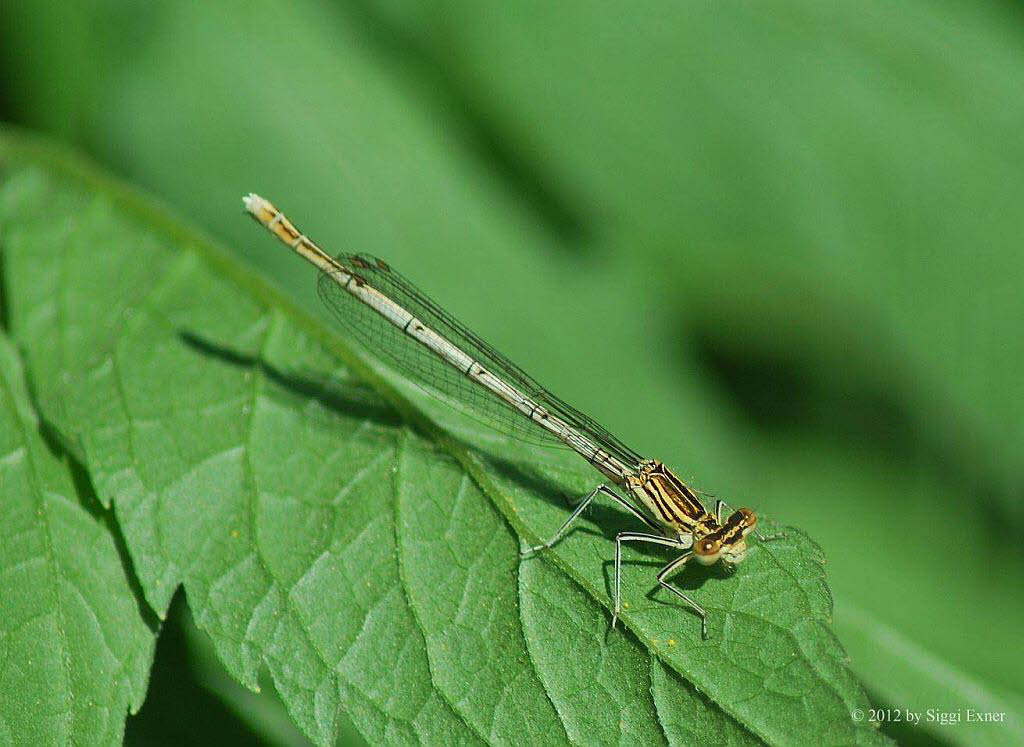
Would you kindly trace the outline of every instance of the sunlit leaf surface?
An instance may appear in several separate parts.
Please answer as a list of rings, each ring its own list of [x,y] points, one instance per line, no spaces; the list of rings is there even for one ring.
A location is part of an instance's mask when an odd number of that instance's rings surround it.
[[[624,631],[607,632],[609,535],[630,521],[607,506],[552,552],[521,561],[518,547],[552,530],[591,475],[569,455],[536,456],[519,445],[478,454],[432,425],[419,401],[402,395],[316,322],[309,320],[208,242],[76,162],[8,141],[0,203],[12,327],[25,352],[41,409],[88,471],[102,501],[113,504],[147,599],[160,612],[183,583],[198,626],[208,632],[229,671],[252,687],[264,662],[296,721],[320,744],[332,741],[343,708],[370,741],[686,741],[688,733],[711,734],[725,742],[767,741],[873,742],[881,740],[873,726],[850,717],[868,704],[830,627],[831,602],[817,546],[794,528],[786,539],[756,547],[735,577],[698,572],[685,581],[708,609],[711,641],[701,642],[697,620],[670,600],[651,594],[651,565],[665,558],[631,552]]]

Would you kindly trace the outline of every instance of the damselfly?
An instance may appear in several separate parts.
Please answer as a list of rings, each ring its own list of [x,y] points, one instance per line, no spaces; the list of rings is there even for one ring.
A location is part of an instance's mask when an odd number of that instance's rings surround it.
[[[700,617],[702,636],[707,637],[706,610],[667,580],[692,560],[707,566],[721,561],[732,569],[746,557],[748,535],[755,531],[756,517],[750,509],[740,508],[723,519],[724,501],[717,500],[714,513],[707,511],[695,492],[660,461],[642,458],[597,423],[552,394],[407,281],[382,260],[366,254],[343,254],[333,258],[297,229],[273,204],[253,193],[243,198],[246,210],[280,240],[319,269],[318,293],[338,321],[397,371],[472,414],[482,415],[496,426],[531,441],[558,441],[577,452],[622,492],[602,483],[584,497],[548,542],[525,550],[526,555],[554,545],[597,496],[604,495],[625,508],[651,531],[618,533],[615,544],[613,629],[621,611],[621,551],[623,542],[651,543],[683,551],[656,574],[658,583],[689,605]]]

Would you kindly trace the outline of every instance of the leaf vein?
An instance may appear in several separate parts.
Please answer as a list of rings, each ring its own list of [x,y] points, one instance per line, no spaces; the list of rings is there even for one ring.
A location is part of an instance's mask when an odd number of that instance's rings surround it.
[[[540,685],[545,697],[551,705],[556,715],[566,742],[572,742],[565,716],[559,708],[540,674],[532,649],[530,638],[526,633],[526,624],[523,614],[523,582],[521,570],[523,565],[523,561],[521,558],[515,566],[515,597],[517,628],[524,642],[524,649],[535,679]],[[503,514],[499,511],[499,515],[510,531],[515,536],[513,529],[504,518]]]
[[[484,742],[488,741],[472,722],[456,708],[442,688],[438,685],[434,671],[430,648],[427,644],[427,633],[419,614],[412,602],[406,572],[400,524],[401,503],[399,493],[399,485],[404,461],[402,457],[408,447],[409,433],[403,429],[397,448],[400,454],[396,454],[399,467],[398,473],[393,473],[392,483],[393,509],[392,524],[400,589],[405,605],[408,609],[414,624],[423,642],[428,677],[432,688],[452,714]]]

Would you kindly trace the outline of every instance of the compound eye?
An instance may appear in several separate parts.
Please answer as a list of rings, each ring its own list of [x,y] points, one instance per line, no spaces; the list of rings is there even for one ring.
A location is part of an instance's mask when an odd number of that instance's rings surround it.
[[[743,536],[746,536],[749,532],[753,530],[757,522],[756,515],[750,509],[744,508],[740,508],[731,515],[727,523],[731,526],[740,528]]]
[[[693,548],[695,560],[704,565],[710,565],[718,561],[722,547],[720,541],[708,538],[705,538],[698,541]]]

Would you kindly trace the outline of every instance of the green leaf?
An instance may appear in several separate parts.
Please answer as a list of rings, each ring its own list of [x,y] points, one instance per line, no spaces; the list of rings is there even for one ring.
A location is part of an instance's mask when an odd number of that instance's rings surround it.
[[[253,186],[280,200],[308,232],[338,247],[379,253],[561,394],[636,445],[684,470],[701,485],[799,524],[826,550],[831,589],[979,681],[1022,691],[1024,663],[1012,632],[1024,614],[1024,596],[1005,592],[1023,586],[1021,481],[1024,294],[1019,293],[1024,184],[1018,92],[1024,83],[1019,21],[991,3],[869,2],[855,7],[787,0],[765,9],[747,5],[546,3],[509,11],[492,3],[280,3],[182,3],[164,6],[158,21],[129,1],[103,4],[117,23],[97,25],[85,69],[101,58],[105,84],[91,96],[90,145],[103,161],[180,206],[312,308],[305,268],[224,205]],[[54,28],[14,60],[33,70],[62,70],[66,46],[46,43],[69,25],[52,13]],[[864,637],[844,641],[859,674],[884,672],[890,658]],[[38,111],[65,111],[66,89],[36,88]],[[942,516],[934,531],[906,531],[907,516]],[[970,732],[944,729],[945,740]],[[1004,538],[993,544],[993,520]]]
[[[687,581],[708,611],[712,640],[701,642],[697,620],[670,600],[644,594],[654,585],[649,566],[667,558],[629,551],[624,632],[607,632],[609,536],[631,522],[607,506],[551,552],[522,562],[518,547],[552,533],[569,504],[596,479],[577,458],[505,444],[487,453],[469,450],[426,417],[436,405],[394,386],[331,335],[230,260],[214,245],[73,159],[7,136],[0,151],[5,173],[0,199],[12,328],[24,348],[41,407],[70,446],[79,452],[102,499],[112,501],[148,600],[160,612],[183,583],[198,626],[211,635],[219,656],[238,680],[255,689],[260,666],[265,663],[293,718],[319,744],[332,741],[343,708],[370,742],[687,741],[689,733],[718,734],[724,742],[883,741],[874,728],[849,716],[868,704],[829,625],[831,604],[818,547],[795,529],[786,540],[757,546],[734,578],[696,573]]]
[[[945,666],[926,671],[960,673],[982,686],[984,702],[1001,689],[1021,702],[1024,655],[1014,634],[1024,613],[1021,541],[1021,316],[1022,165],[1020,20],[1010,4],[869,1],[852,6],[785,0],[771,6],[656,3],[643,6],[568,2],[515,7],[485,2],[227,3],[164,3],[157,15],[125,0],[102,3],[103,24],[69,24],[66,13],[40,13],[38,0],[6,0],[27,23],[8,24],[10,80],[24,82],[10,114],[64,131],[71,121],[99,160],[176,204],[311,307],[307,269],[227,207],[238,192],[258,188],[284,205],[309,233],[340,249],[368,250],[386,257],[560,394],[714,491],[800,524],[826,550],[838,630],[868,691],[897,707],[917,703],[945,678],[922,687],[913,650],[929,651]],[[978,738],[971,726],[935,726],[934,737],[969,745]],[[913,643],[899,656],[883,645],[891,631]],[[865,634],[851,609],[862,609],[879,625]],[[610,527],[617,514],[597,509],[594,523]],[[628,588],[650,582],[644,568]]]
[[[0,648],[0,742],[7,744],[118,744],[123,734],[126,709],[135,711],[142,705],[155,637],[147,624],[103,513],[78,495],[67,465],[52,454],[44,440],[24,382],[21,362],[9,339],[0,333]]]

